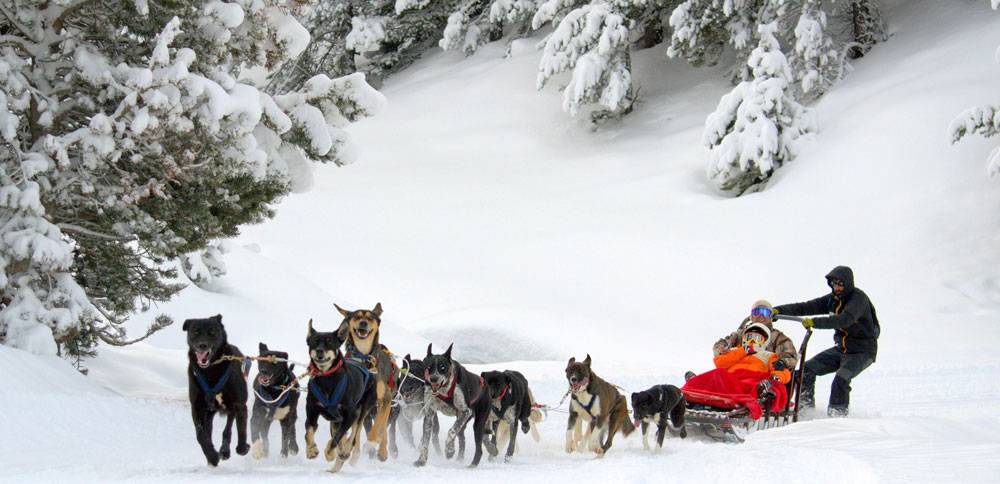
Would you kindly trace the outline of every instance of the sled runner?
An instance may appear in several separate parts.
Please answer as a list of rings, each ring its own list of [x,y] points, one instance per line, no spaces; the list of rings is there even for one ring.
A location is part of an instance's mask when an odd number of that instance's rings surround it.
[[[773,400],[777,395],[772,395],[760,401],[761,415],[755,419],[743,399],[729,395],[691,391],[682,389],[687,403],[685,415],[685,423],[702,429],[706,435],[718,441],[741,444],[749,433],[756,430],[782,426],[798,420],[798,405],[808,342],[812,333],[811,329],[806,332],[799,351],[798,366],[791,381],[777,392],[787,394],[786,403],[777,411],[773,408]],[[776,319],[793,320],[801,320],[795,317],[778,315]]]

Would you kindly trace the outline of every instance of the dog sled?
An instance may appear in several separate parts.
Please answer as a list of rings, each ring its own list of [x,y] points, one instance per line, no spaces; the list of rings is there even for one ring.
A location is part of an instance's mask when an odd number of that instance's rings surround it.
[[[813,331],[808,329],[800,346],[798,354],[798,364],[791,380],[783,388],[787,396],[785,404],[775,411],[772,404],[776,396],[772,392],[759,403],[763,410],[759,418],[754,418],[750,409],[738,400],[717,395],[707,395],[694,392],[684,392],[686,402],[685,423],[690,426],[700,428],[706,435],[715,440],[730,443],[743,443],[750,432],[763,429],[779,427],[798,421],[799,404],[807,347]],[[776,319],[802,321],[797,317],[776,315]]]

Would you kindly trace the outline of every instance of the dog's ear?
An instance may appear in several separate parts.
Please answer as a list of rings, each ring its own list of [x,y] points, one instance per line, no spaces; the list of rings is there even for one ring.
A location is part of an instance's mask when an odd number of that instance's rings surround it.
[[[403,358],[404,361],[408,362],[412,361],[411,356],[408,352]]]
[[[222,322],[222,318],[221,314],[218,314],[210,318],[212,320],[216,322],[221,324]]]
[[[453,345],[453,343],[451,343],[443,355],[444,357],[450,361],[451,359],[451,353]]]
[[[313,328],[313,321],[311,318],[308,323],[308,327],[307,338],[312,337],[316,332]]]
[[[383,311],[380,302],[378,302],[372,311],[376,316],[378,318],[380,318]]]
[[[289,366],[289,371],[290,373],[294,373],[295,365],[296,364],[292,363]]]
[[[428,358],[432,356],[432,343],[429,343],[428,347],[427,348],[427,353],[426,357],[428,357]]]
[[[259,352],[260,354],[264,354],[269,351],[267,345],[262,342],[259,342]]]
[[[191,321],[190,319],[186,319],[183,323],[182,326],[182,330],[184,331],[188,331]]]
[[[342,341],[346,341],[349,337],[350,326],[348,321],[344,320],[346,321],[342,322],[337,331],[337,337]]]
[[[350,313],[350,311],[344,309],[335,303],[334,304],[335,308],[340,312],[340,314],[346,318]]]
[[[569,369],[576,361],[575,357],[571,357],[568,362],[567,365],[567,369]]]
[[[588,353],[583,363],[583,364],[589,368],[591,365],[591,357]]]

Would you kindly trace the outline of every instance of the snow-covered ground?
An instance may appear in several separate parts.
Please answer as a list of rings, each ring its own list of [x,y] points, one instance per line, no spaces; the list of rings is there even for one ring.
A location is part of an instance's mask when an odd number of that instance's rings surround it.
[[[478,363],[471,369],[508,368],[524,371],[540,402],[555,404],[566,389],[562,371],[568,357],[592,354],[597,373],[633,392],[658,383],[679,383],[684,369],[708,369],[712,342],[735,326],[758,297],[780,304],[818,296],[826,290],[822,276],[838,263],[853,266],[858,284],[874,299],[883,328],[878,362],[855,381],[850,419],[814,418],[785,428],[756,432],[741,446],[718,444],[704,438],[668,439],[663,453],[648,454],[636,436],[618,441],[606,459],[562,452],[564,415],[553,412],[541,426],[542,442],[524,439],[513,464],[484,462],[477,471],[433,455],[426,468],[411,467],[416,454],[404,444],[397,461],[347,466],[338,479],[381,481],[513,481],[710,482],[768,478],[788,482],[1000,482],[1000,231],[1000,185],[985,176],[984,161],[995,141],[973,138],[951,147],[945,131],[951,118],[967,107],[997,101],[1000,67],[992,58],[1000,39],[1000,18],[981,1],[947,2],[888,2],[892,38],[855,64],[856,70],[817,105],[819,137],[761,193],[730,200],[715,194],[703,175],[708,153],[699,144],[704,119],[727,88],[720,71],[665,60],[661,47],[637,53],[635,74],[642,87],[641,105],[624,122],[593,133],[568,121],[556,90],[534,91],[537,39],[518,40],[505,60],[503,45],[490,45],[471,58],[437,52],[389,81],[383,92],[390,102],[381,116],[360,123],[354,133],[364,152],[355,165],[317,169],[312,191],[287,198],[273,221],[246,229],[226,258],[229,272],[217,293],[192,287],[159,309],[179,320],[222,313],[231,341],[252,354],[259,340],[304,361],[306,322],[332,329],[340,319],[332,305],[385,308],[383,339],[395,352],[422,356],[429,341],[442,349],[454,340],[459,360]],[[0,347],[0,481],[299,481],[331,479],[324,461],[237,458],[210,469],[196,444],[186,397],[184,336],[179,324],[125,350],[104,347],[85,378],[63,362]],[[829,332],[819,331],[810,345],[814,353],[830,344]],[[150,314],[131,322],[136,333],[149,324]],[[819,399],[827,398],[829,378],[820,378]],[[785,326],[795,341],[802,330]]]

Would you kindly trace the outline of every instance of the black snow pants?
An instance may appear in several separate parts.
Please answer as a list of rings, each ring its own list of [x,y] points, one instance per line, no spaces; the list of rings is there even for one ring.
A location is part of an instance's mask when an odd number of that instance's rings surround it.
[[[806,361],[801,394],[801,399],[806,406],[815,401],[814,396],[815,381],[817,376],[836,372],[833,380],[829,404],[829,409],[846,411],[849,407],[851,384],[852,379],[862,372],[874,362],[874,355],[867,353],[844,354],[838,347],[832,347]]]

